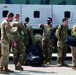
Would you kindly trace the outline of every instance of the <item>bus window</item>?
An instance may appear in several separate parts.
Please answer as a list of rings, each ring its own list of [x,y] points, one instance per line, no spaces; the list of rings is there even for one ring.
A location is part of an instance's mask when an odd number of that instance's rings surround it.
[[[66,18],[70,18],[70,11],[65,11],[64,14],[65,19]]]
[[[39,18],[40,16],[40,12],[38,11],[34,11],[34,18]]]
[[[2,14],[3,14],[3,17],[7,17],[7,15],[9,11],[5,10],[4,10]]]

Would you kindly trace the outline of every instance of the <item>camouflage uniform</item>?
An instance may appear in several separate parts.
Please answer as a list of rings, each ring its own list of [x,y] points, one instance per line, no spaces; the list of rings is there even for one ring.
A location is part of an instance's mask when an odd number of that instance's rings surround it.
[[[46,62],[50,62],[52,55],[53,45],[53,41],[51,33],[52,35],[52,31],[53,27],[52,26],[44,25],[39,27],[43,29],[43,31],[42,44],[43,52],[45,56],[45,60]]]
[[[1,39],[0,41],[0,59],[1,57]]]
[[[23,24],[27,26],[24,26],[28,29],[27,30],[28,37],[25,36],[27,35],[23,33],[25,32],[22,32],[23,36],[24,36],[24,40],[23,40],[26,48],[28,44],[33,44],[34,43],[33,30],[32,26],[27,23],[25,23]],[[23,65],[25,60],[25,65],[29,64],[28,63],[27,60],[26,55],[25,55],[23,63],[22,63]]]
[[[10,32],[11,28],[9,23],[6,18],[1,24],[1,52],[2,58],[1,56],[0,66],[4,67],[7,66],[8,66],[9,56],[9,46],[10,42],[14,43],[14,39],[12,37]]]
[[[76,47],[71,46],[72,56],[72,66],[75,66],[76,68]],[[71,35],[76,37],[76,24],[72,27],[71,34]]]
[[[34,42],[33,31],[33,29],[31,25],[27,24],[26,25],[26,26],[28,34],[28,44],[32,44],[31,43],[33,44]]]
[[[13,58],[14,64],[18,64],[16,63],[21,62],[21,64],[25,55],[25,51],[26,49],[24,45],[23,40],[24,39],[22,35],[22,30],[27,36],[27,30],[22,23],[21,23],[17,21],[13,21],[15,22],[11,23],[11,27],[14,28],[14,27],[18,27],[18,29],[19,35],[15,35],[13,38],[17,37],[15,40],[17,44],[17,47],[13,47],[12,45],[13,55],[14,53]],[[21,35],[20,36],[20,37],[17,36]]]
[[[68,49],[68,47],[65,43],[66,37],[68,34],[68,26],[65,26],[62,24],[63,27],[61,31],[61,25],[59,25],[57,30],[56,31],[56,37],[58,38],[57,45],[58,54],[57,59],[58,62],[62,62],[65,61],[66,53]]]

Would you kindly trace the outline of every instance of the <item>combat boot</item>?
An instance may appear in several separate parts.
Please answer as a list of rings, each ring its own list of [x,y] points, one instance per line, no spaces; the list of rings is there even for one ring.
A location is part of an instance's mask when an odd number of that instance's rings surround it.
[[[15,64],[15,71],[17,67],[17,64]]]
[[[74,69],[75,71],[76,69],[76,65]]]
[[[76,70],[76,66],[72,66],[72,69]]]
[[[59,67],[61,67],[60,60],[57,65]]]
[[[0,67],[0,74],[9,74],[9,72],[8,72],[4,70],[3,71],[3,67]]]
[[[50,59],[49,59],[47,63],[46,64],[46,65],[50,65],[51,64]]]
[[[45,60],[43,64],[45,65],[47,62]]]
[[[63,66],[70,66],[68,65],[67,65],[63,60],[62,65]]]
[[[50,65],[50,62],[47,62],[46,65]]]
[[[4,71],[11,73],[15,72],[13,71],[9,69],[8,70],[8,66],[5,66],[4,69]]]
[[[15,70],[23,70],[23,67],[21,66],[21,62],[18,62]]]
[[[28,62],[26,58],[25,61],[25,65],[28,65]]]
[[[76,68],[74,67],[76,66],[72,66],[72,69]]]

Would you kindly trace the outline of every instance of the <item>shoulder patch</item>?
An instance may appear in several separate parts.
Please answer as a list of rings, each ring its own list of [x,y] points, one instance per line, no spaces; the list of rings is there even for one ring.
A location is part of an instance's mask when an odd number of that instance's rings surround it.
[[[5,28],[9,27],[7,26],[9,25],[5,25]]]

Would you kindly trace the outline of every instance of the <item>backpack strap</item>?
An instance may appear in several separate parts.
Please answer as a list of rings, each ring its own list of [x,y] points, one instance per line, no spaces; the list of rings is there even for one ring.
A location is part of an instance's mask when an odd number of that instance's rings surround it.
[[[29,33],[28,29],[27,32],[29,36],[29,44],[33,43],[30,41],[32,41],[31,36]],[[24,25],[27,29],[26,23],[24,23]]]
[[[61,25],[61,32],[63,29],[63,25]]]
[[[24,23],[24,25],[27,29],[26,23]]]

